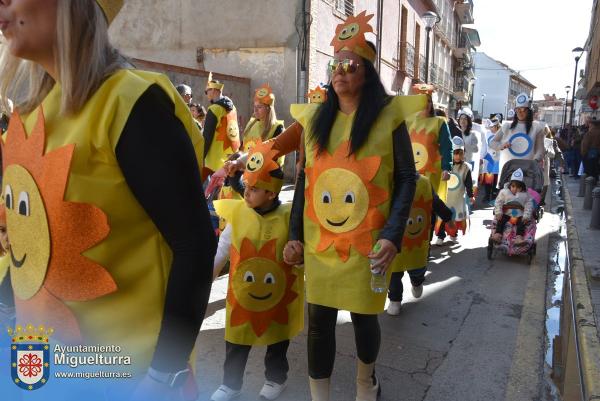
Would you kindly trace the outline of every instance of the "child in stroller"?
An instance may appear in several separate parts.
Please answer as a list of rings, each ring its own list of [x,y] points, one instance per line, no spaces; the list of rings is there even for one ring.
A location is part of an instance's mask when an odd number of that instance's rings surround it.
[[[512,175],[508,187],[503,188],[499,193],[495,202],[494,212],[496,223],[496,228],[495,233],[491,236],[495,243],[501,243],[503,234],[507,222],[516,225],[516,230],[515,245],[520,245],[524,243],[525,225],[532,219],[533,209],[533,198],[527,193],[527,189],[523,180],[523,170],[517,169]]]
[[[499,188],[503,188],[498,195],[494,212],[496,217],[492,224],[492,231],[488,244],[488,258],[492,259],[498,250],[502,251],[509,256],[516,255],[527,255],[531,263],[536,249],[535,243],[536,223],[541,216],[543,212],[539,205],[540,199],[539,193],[543,185],[543,172],[540,165],[534,160],[515,159],[508,162],[503,167],[498,184]],[[521,181],[524,185],[527,192],[511,192],[509,187],[512,181]]]

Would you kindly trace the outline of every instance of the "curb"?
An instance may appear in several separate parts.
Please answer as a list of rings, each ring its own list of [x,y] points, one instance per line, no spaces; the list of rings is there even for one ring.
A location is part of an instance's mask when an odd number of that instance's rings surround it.
[[[573,217],[573,209],[571,196],[566,185],[563,183],[566,217],[568,250],[573,294],[573,302],[575,306],[575,317],[581,361],[582,377],[583,376],[586,401],[600,400],[600,342],[597,332],[597,326],[592,305],[587,275],[584,264],[583,256],[580,246],[578,232]]]

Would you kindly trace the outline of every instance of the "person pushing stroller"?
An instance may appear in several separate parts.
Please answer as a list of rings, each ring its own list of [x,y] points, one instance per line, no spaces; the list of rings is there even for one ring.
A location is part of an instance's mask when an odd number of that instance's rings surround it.
[[[516,226],[516,230],[515,245],[519,245],[524,243],[525,227],[532,218],[534,210],[533,198],[528,194],[524,178],[523,172],[520,168],[514,171],[507,186],[500,191],[495,201],[494,214],[497,222],[495,232],[492,237],[494,242],[499,243],[502,241],[502,237],[507,221]]]

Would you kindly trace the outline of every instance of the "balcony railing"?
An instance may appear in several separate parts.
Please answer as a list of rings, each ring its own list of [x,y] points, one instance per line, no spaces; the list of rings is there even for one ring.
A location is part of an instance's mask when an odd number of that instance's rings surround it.
[[[429,68],[430,82],[432,84],[439,84],[438,79],[438,67],[435,63],[431,63]]]
[[[398,70],[399,70],[407,74],[408,76],[413,77],[415,76],[415,65],[417,61],[415,58],[415,50],[413,45],[407,42],[399,42],[399,49]]]
[[[425,82],[426,80],[425,56],[423,56],[422,53],[419,57],[419,73],[418,77],[421,81]]]

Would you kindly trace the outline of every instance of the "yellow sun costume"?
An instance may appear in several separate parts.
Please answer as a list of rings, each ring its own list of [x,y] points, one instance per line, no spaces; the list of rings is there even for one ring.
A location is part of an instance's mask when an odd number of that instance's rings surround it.
[[[427,264],[428,253],[430,245],[430,238],[431,222],[433,206],[433,197],[431,184],[429,179],[424,176],[420,175],[417,181],[417,186],[402,242],[401,252],[394,259],[390,268],[394,272],[408,271],[425,267]]]
[[[261,215],[247,206],[244,201],[234,200],[220,200],[214,202],[215,210],[232,227],[230,258],[230,268],[226,308],[226,318],[225,339],[229,342],[242,345],[269,345],[293,338],[302,330],[304,322],[304,277],[303,272],[283,262],[283,250],[288,238],[288,227],[291,204],[283,204],[267,214]],[[275,153],[271,151],[272,142],[257,145],[249,155],[244,176],[247,185],[279,193],[283,181],[269,175],[271,171],[279,169],[279,165],[272,159]]]
[[[203,152],[203,139],[184,102],[164,75],[134,70],[120,70],[107,79],[76,115],[66,117],[60,113],[61,87],[57,83],[36,111],[24,116],[13,114],[3,147],[4,186],[3,191],[11,244],[11,260],[10,273],[16,301],[18,323],[55,327],[56,338],[67,343],[109,344],[121,346],[124,354],[130,355],[137,371],[147,368],[152,357],[162,319],[165,289],[171,265],[172,256],[169,246],[130,190],[118,164],[115,152],[121,133],[138,98],[153,84],[158,84],[174,103],[174,112],[185,128],[195,148],[197,158],[201,163]]]
[[[374,314],[382,312],[385,301],[385,293],[375,294],[370,287],[370,273],[368,256],[389,214],[391,196],[393,188],[393,144],[392,133],[402,122],[406,115],[411,115],[424,108],[426,100],[424,96],[394,97],[382,111],[372,127],[367,140],[358,152],[349,157],[349,142],[354,116],[338,112],[332,130],[327,150],[318,156],[309,134],[305,135],[306,167],[306,195],[304,227],[307,302],[365,314]],[[310,124],[313,116],[320,104],[296,104],[291,106],[291,114],[302,126],[306,134],[312,131]]]
[[[208,107],[207,113],[210,112],[215,116],[217,123],[212,141],[204,162],[206,168],[214,172],[221,168],[229,156],[230,156],[239,150],[240,146],[239,128],[237,118],[237,111],[235,107],[229,111],[220,104],[214,103]],[[212,73],[210,73],[208,78],[207,89],[215,88],[221,91],[225,85],[212,79]]]

